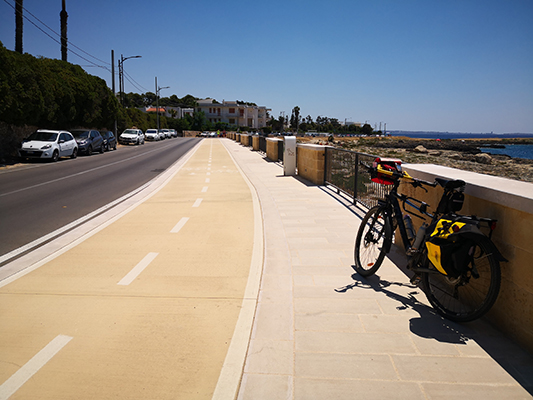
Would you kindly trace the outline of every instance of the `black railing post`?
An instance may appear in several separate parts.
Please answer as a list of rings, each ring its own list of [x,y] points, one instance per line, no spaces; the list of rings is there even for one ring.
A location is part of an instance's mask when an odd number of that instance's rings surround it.
[[[326,187],[328,180],[328,159],[328,149],[329,148],[325,147],[325,151],[324,166],[324,184]]]
[[[358,159],[359,159],[359,155],[357,152],[355,156],[354,175],[354,188],[353,192],[354,192],[353,204],[355,204],[357,203],[358,193],[358,168],[359,164]]]

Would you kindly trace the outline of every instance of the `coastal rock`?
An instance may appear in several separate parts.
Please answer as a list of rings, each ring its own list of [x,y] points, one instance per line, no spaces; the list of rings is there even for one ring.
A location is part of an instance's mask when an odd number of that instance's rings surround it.
[[[441,154],[441,152],[437,150],[430,150],[429,152],[428,150],[428,155],[433,156],[440,156]]]
[[[428,151],[424,146],[420,145],[418,145],[414,150],[415,152],[422,153],[427,153]]]
[[[492,162],[492,158],[489,154],[485,153],[480,153],[473,156],[475,157],[475,161],[482,164],[491,164]]]
[[[457,153],[452,153],[454,154],[450,154],[449,157],[451,159],[459,160],[463,159],[463,156],[462,155]]]

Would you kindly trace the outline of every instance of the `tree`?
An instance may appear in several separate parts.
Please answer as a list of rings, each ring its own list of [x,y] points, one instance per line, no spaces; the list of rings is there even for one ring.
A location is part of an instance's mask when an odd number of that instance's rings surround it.
[[[373,132],[373,128],[367,123],[365,123],[362,128],[361,130],[362,134],[369,135],[371,135]]]
[[[298,130],[298,127],[300,123],[300,108],[297,106],[295,106],[292,111],[291,116],[290,123],[290,127],[296,131]]]
[[[21,54],[23,53],[23,0],[16,0],[16,4],[15,13],[16,18],[15,23],[16,23],[15,42],[15,51]]]

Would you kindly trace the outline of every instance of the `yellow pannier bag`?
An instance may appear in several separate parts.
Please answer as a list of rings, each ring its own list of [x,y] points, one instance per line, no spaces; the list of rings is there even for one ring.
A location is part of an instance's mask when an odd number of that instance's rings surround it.
[[[428,258],[438,271],[443,274],[454,277],[460,276],[467,268],[472,256],[472,250],[473,242],[467,237],[472,233],[476,234],[481,233],[476,226],[472,223],[463,222],[450,219],[444,217],[437,221],[436,225],[432,229],[428,229],[429,237],[426,241],[426,246],[428,253]]]

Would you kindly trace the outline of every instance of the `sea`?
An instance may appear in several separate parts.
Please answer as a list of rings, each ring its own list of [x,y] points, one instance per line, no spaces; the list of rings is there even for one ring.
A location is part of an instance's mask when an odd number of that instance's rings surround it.
[[[392,131],[386,133],[395,136],[404,136],[412,138],[431,139],[495,139],[518,138],[533,138],[533,134],[515,133],[500,134],[488,133],[483,133],[431,132]],[[504,154],[514,158],[533,159],[533,145],[511,144],[512,145],[507,145],[503,148],[496,148],[482,147],[479,149],[483,152],[491,154]]]

